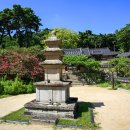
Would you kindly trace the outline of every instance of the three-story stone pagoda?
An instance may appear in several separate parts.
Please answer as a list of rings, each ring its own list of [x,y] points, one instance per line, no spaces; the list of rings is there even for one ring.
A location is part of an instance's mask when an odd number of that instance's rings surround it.
[[[59,48],[60,42],[59,38],[58,40],[57,38],[54,31],[53,30],[51,38],[50,36],[49,39],[45,40],[45,44],[49,47],[45,49],[44,50],[44,54],[46,58],[47,59],[39,64],[42,64],[45,70],[45,81],[35,82],[34,84],[36,87],[36,100],[34,100],[30,102],[25,104],[25,115],[31,115],[33,118],[33,120],[38,120],[48,122],[56,122],[54,121],[58,118],[74,118],[76,117],[77,105],[77,98],[71,98],[70,96],[70,92],[69,88],[71,84],[71,82],[63,81],[62,78],[62,70],[64,67],[64,66],[61,60],[63,55],[63,53],[62,49]]]

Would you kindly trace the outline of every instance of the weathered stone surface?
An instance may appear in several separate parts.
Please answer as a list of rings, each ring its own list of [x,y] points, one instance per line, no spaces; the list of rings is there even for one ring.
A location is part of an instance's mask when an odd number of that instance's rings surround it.
[[[32,83],[37,86],[42,86],[42,87],[46,86],[50,87],[54,86],[57,87],[55,86],[59,87],[63,87],[71,84],[71,82],[59,81],[52,81],[50,80],[49,84],[48,81],[43,81]]]
[[[30,102],[25,104],[25,113],[26,115],[30,115],[35,118],[45,118],[47,119],[51,117],[52,118],[76,118],[76,112],[78,108],[77,103],[73,102],[74,103],[67,103],[57,104],[59,103],[55,104],[43,104],[42,102],[38,102],[35,100],[34,100]]]
[[[63,53],[63,50],[57,47],[55,48],[46,48],[43,50],[44,52],[49,51],[55,51],[53,52],[59,51]]]
[[[78,108],[77,105],[77,99],[75,98],[70,98],[70,93],[69,89],[71,82],[66,82],[62,81],[62,70],[64,65],[63,64],[61,60],[61,58],[63,55],[63,50],[59,48],[60,40],[58,39],[57,38],[54,32],[53,32],[51,38],[50,36],[48,40],[45,40],[45,42],[48,46],[50,48],[46,48],[44,51],[44,54],[46,58],[46,60],[40,63],[40,64],[44,66],[45,72],[45,81],[37,82],[33,84],[36,86],[36,100],[34,100],[30,102],[25,104],[25,114],[27,115],[31,115],[33,118],[34,119],[43,121],[48,122],[52,122],[56,120],[58,118],[75,118],[76,116],[76,112]]]
[[[38,102],[35,100],[32,101],[25,104],[25,106],[26,110],[28,108],[35,109],[35,108],[43,110],[54,110],[58,111],[56,110],[65,111],[63,110],[68,111],[73,111],[74,110],[76,106],[76,102],[68,103],[56,103],[52,104],[46,103],[47,104],[40,102]]]
[[[45,60],[45,61],[40,64],[44,64],[42,65],[46,64],[61,64],[63,63],[59,60],[58,59],[54,60]]]
[[[37,87],[36,90],[36,100],[44,103],[51,103],[49,102],[58,103],[56,102],[61,103],[65,103],[69,97],[69,86],[67,87],[68,86],[62,87],[64,86],[60,87],[53,86],[51,87],[46,86],[44,87]]]

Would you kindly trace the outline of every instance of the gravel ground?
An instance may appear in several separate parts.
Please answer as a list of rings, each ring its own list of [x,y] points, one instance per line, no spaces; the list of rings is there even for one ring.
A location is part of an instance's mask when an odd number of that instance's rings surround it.
[[[101,123],[100,126],[102,130],[130,130],[130,91],[120,90],[108,90],[104,88],[99,88],[94,86],[90,86],[84,85],[86,86],[82,86],[72,87],[70,88],[71,92],[70,91],[71,96],[76,97],[78,97],[79,101],[89,102],[93,102],[95,107],[94,111],[97,113],[95,119],[96,123]],[[22,95],[10,97],[2,99],[0,99],[0,115],[1,117],[5,115],[22,107],[27,102],[35,98],[35,94],[30,94],[26,95]],[[30,130],[28,129],[35,130],[53,130],[55,129],[51,126],[47,125],[23,125],[17,124],[1,123],[0,126],[0,130]],[[69,130],[68,127],[67,129],[63,129],[65,130]]]

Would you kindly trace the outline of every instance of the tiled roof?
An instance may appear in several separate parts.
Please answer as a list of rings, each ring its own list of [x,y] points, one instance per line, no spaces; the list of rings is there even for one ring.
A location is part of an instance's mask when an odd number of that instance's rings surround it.
[[[89,56],[90,56],[90,52],[89,48],[83,48],[82,50],[82,54]]]
[[[94,49],[90,49],[91,56],[92,55],[102,55],[106,56],[110,55],[114,55],[118,54],[112,51],[108,48],[92,48]]]
[[[65,55],[79,55],[83,54],[88,56],[97,55],[102,55],[107,56],[112,55],[116,55],[119,53],[110,50],[109,48],[95,48],[91,49],[87,48],[78,48],[76,49],[63,49]]]
[[[79,55],[83,54],[89,56],[90,56],[90,53],[88,48],[83,49],[79,48],[75,49],[63,49],[65,55]]]
[[[125,53],[118,54],[117,58],[118,57],[122,57],[120,56],[129,57],[130,57],[130,52],[123,52]]]

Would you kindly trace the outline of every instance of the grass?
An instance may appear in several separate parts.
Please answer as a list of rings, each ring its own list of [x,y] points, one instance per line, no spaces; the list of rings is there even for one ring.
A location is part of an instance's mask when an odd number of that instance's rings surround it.
[[[101,83],[97,85],[97,87],[101,87],[108,88],[110,90],[117,90],[118,88],[122,88],[128,90],[130,90],[130,83],[126,83],[116,82],[115,83],[114,89],[113,89],[111,84],[108,82],[103,82],[105,83]]]
[[[78,114],[77,112],[78,116],[78,118],[74,120],[70,119],[59,119],[57,120],[57,124],[61,124],[72,125],[82,125],[83,129],[89,129],[93,130],[97,128],[98,128],[97,125],[91,123],[90,113],[89,110],[89,106],[90,108],[92,104],[91,103],[81,102],[79,104]],[[28,116],[24,116],[24,108],[22,108],[5,116],[1,118],[1,119],[5,121],[8,120],[13,120],[23,122],[27,122],[32,119],[31,118],[31,117]]]
[[[90,129],[91,128],[92,129],[96,129],[96,125],[92,124],[91,122],[89,110],[89,107],[91,107],[91,103],[81,102],[80,104],[79,102],[78,116],[78,118],[74,120],[66,119],[59,119],[57,120],[57,124],[61,124],[72,125],[81,125],[84,127],[82,128]]]
[[[111,84],[107,82],[103,82],[105,83],[101,83],[97,86],[100,87],[106,88],[107,87],[111,87]]]
[[[3,98],[10,97],[12,95],[0,95],[0,99]]]
[[[98,87],[107,88],[109,90],[117,90],[118,87],[115,85],[113,89],[112,86],[113,85],[109,82],[103,82],[105,83],[101,83],[96,86]]]
[[[130,83],[126,84],[126,86],[124,88],[128,90],[130,90]]]
[[[27,122],[31,119],[31,117],[25,116],[24,115],[24,108],[22,108],[9,114],[1,118],[1,119],[5,121],[8,120],[14,120],[24,122],[28,121]]]

